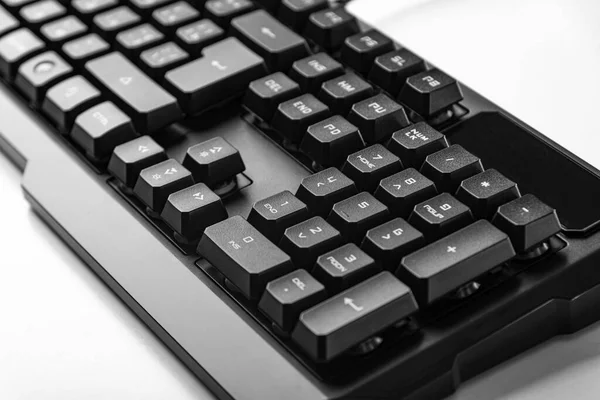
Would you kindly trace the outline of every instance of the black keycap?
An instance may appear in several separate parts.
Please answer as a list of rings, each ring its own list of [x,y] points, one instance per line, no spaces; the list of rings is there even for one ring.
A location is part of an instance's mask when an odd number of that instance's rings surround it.
[[[305,203],[309,208],[312,213],[326,217],[329,213],[334,204],[357,193],[356,187],[353,181],[340,172],[337,168],[332,167],[316,173],[303,179],[296,193],[296,197]]]
[[[416,205],[410,215],[408,222],[424,234],[428,241],[436,240],[473,222],[473,217],[471,212],[467,206],[457,200],[448,193],[443,193],[437,196]]]
[[[192,172],[196,181],[204,183],[212,187],[216,184],[229,180],[245,170],[245,165],[238,150],[223,138],[216,137],[190,147],[186,153],[183,164],[187,168]]]
[[[349,14],[343,7],[332,9],[325,9],[311,14],[304,30],[304,36],[311,40],[322,47],[330,51],[338,49],[343,43],[346,38],[359,32],[358,24],[355,17]]]
[[[148,207],[159,214],[163,209],[169,195],[190,186],[195,183],[190,172],[184,167],[173,159],[169,159],[154,165],[146,168],[141,171],[134,187],[134,192],[139,199]]]
[[[339,246],[342,242],[342,238],[339,231],[334,228],[321,217],[314,217],[286,229],[279,245],[284,252],[290,255],[297,268],[311,268],[315,262],[318,256]]]
[[[412,252],[425,244],[424,235],[401,218],[396,218],[369,230],[362,242],[361,248],[374,258],[381,267],[388,270],[395,271],[402,257]]]
[[[375,30],[370,30],[365,32],[359,33],[349,37],[345,41],[341,51],[341,56],[344,63],[362,74],[366,75],[370,70],[376,57],[394,50],[394,43],[387,37]]]
[[[54,84],[72,73],[73,71],[72,67],[61,58],[58,54],[53,51],[49,51],[38,55],[21,64],[15,79],[15,84],[21,91],[34,105],[38,105],[41,101],[47,89]]]
[[[155,21],[163,28],[168,30],[172,30],[181,25],[187,22],[191,22],[193,20],[198,18],[201,14],[196,9],[186,2],[182,1],[176,2],[155,10],[152,14]]]
[[[106,158],[111,155],[115,147],[129,141],[134,139],[138,136],[134,129],[131,119],[112,103],[107,101],[97,105],[81,113],[76,119],[71,133],[71,137],[86,153],[90,158],[100,160]]]
[[[348,116],[348,120],[357,126],[361,132],[364,140],[368,143],[374,143],[386,141],[394,132],[411,124],[403,107],[382,93],[354,104]]]
[[[300,149],[319,165],[324,167],[335,166],[342,166],[348,155],[361,149],[365,146],[358,129],[341,116],[337,115],[310,126],[301,143]]]
[[[318,361],[328,361],[386,328],[409,317],[419,309],[409,288],[387,271],[385,271],[317,305],[302,313],[292,335],[293,340],[312,358]]]
[[[27,28],[21,28],[11,32],[0,38],[0,72],[5,79],[11,81],[16,73],[19,64],[33,55],[41,51],[46,45]]]
[[[354,153],[348,156],[342,168],[342,172],[355,182],[358,189],[373,192],[377,187],[382,179],[402,170],[402,164],[397,156],[396,156],[380,144],[375,144]]]
[[[427,119],[450,108],[454,104],[462,100],[463,98],[462,92],[457,81],[437,69],[423,72],[408,78],[398,97],[398,100],[423,117]]]
[[[270,69],[274,71],[287,71],[293,62],[308,55],[308,48],[305,39],[298,35],[282,24],[264,10],[257,10],[255,11],[234,19],[231,24],[233,32],[238,38],[259,55],[263,57]]]
[[[497,227],[508,234],[515,249],[519,254],[530,249],[543,242],[560,231],[561,229],[556,210],[547,205],[531,194],[527,194],[499,207],[497,212],[492,221]]]
[[[232,19],[248,12],[254,9],[253,1],[247,0],[210,0],[205,3],[205,11],[204,15],[211,19],[220,25],[225,27],[228,26]]]
[[[304,270],[297,270],[268,283],[259,304],[260,310],[266,315],[281,329],[286,332],[291,330],[294,326],[301,312],[326,299],[327,295],[324,286]]]
[[[280,240],[283,234],[286,229],[303,221],[310,217],[310,212],[305,204],[288,191],[284,191],[254,203],[252,208],[248,217],[248,221],[270,240],[276,243]]]
[[[421,306],[425,306],[430,304],[443,296],[453,292],[465,284],[511,259],[515,253],[508,236],[485,220],[480,220],[403,258],[396,274],[401,280],[409,285]]]
[[[479,218],[491,219],[496,212],[499,206],[520,197],[520,192],[516,184],[494,169],[489,169],[463,181],[456,193],[456,197],[462,202],[469,207],[475,216]]]
[[[250,82],[266,74],[266,70],[263,59],[250,50],[235,38],[228,38],[204,49],[202,58],[190,62],[168,72],[165,76],[165,81],[176,95],[185,111],[189,114],[195,114],[232,97],[244,92]]]
[[[129,0],[129,3],[136,8],[136,10],[143,14],[147,15],[152,12],[152,10],[173,0]]]
[[[137,129],[142,132],[153,133],[181,118],[181,112],[177,104],[176,99],[159,86],[120,53],[114,52],[95,59],[86,64],[86,70],[109,89],[117,103],[131,116]]]
[[[439,192],[445,192],[454,193],[462,181],[483,171],[483,166],[479,158],[468,152],[461,145],[454,145],[427,156],[420,170],[425,175],[434,181]]]
[[[186,49],[188,51],[196,55],[201,54],[201,49],[207,46],[217,42],[223,38],[226,32],[219,26],[209,19],[203,19],[181,27],[177,29],[176,34]]]
[[[353,104],[361,101],[372,96],[374,92],[371,85],[353,73],[349,73],[323,83],[319,92],[318,96],[324,103],[328,105],[334,114],[347,115]]]
[[[49,41],[55,44],[71,39],[84,33],[88,30],[88,27],[76,17],[72,15],[70,15],[52,22],[47,23],[40,28],[42,35]]]
[[[374,194],[376,198],[385,204],[394,216],[408,217],[412,211],[415,205],[437,195],[438,193],[434,183],[413,168],[408,168],[381,180]]]
[[[164,36],[159,30],[150,24],[143,24],[121,32],[116,37],[116,42],[120,51],[129,57],[133,57],[140,52],[148,47],[156,45],[159,42],[163,40]]]
[[[420,122],[402,129],[394,133],[387,144],[388,149],[398,156],[402,160],[404,165],[420,168],[428,155],[448,147],[448,143],[445,136],[424,122]]]
[[[109,51],[110,47],[106,41],[96,34],[93,33],[74,40],[70,41],[63,45],[62,51],[76,63],[81,64],[93,57],[101,55]]]
[[[189,58],[189,54],[173,42],[168,42],[145,51],[140,54],[140,58],[142,62],[141,66],[149,75],[157,78],[163,76],[167,71],[176,67],[186,62]]]
[[[389,218],[389,211],[387,207],[367,192],[362,192],[335,204],[327,219],[329,223],[339,230],[346,241],[351,241],[360,244],[367,231],[372,228],[382,223]]]
[[[76,116],[86,109],[100,102],[100,92],[84,78],[78,75],[67,79],[55,85],[48,90],[45,98],[42,104],[42,110],[56,125],[59,131],[64,134],[69,132]]]
[[[354,243],[350,243],[324,254],[319,257],[312,271],[314,277],[325,285],[329,293],[336,293],[346,289],[372,276],[381,271],[381,269],[370,256],[357,247]]]
[[[129,8],[124,5],[97,15],[93,18],[93,22],[103,35],[110,37],[120,31],[132,26],[140,21],[140,16],[134,12]]]
[[[10,9],[15,9],[33,1],[34,0],[2,0],[2,3],[7,7]]]
[[[267,239],[250,224],[240,216],[235,216],[206,228],[198,246],[197,252],[206,259],[217,269],[248,298],[256,299],[261,295],[268,282],[292,271],[294,267],[289,256]]]
[[[198,183],[171,194],[168,198],[160,217],[177,233],[187,239],[193,240],[199,238],[207,227],[222,221],[228,218],[228,214],[222,202],[220,197],[213,192],[203,183]]]
[[[30,25],[39,25],[63,15],[66,13],[66,8],[58,2],[54,0],[43,0],[25,6],[19,11],[20,16]]]
[[[304,27],[310,15],[315,12],[325,8],[329,5],[327,0],[283,0],[278,10],[278,18],[296,31],[301,31]]]
[[[109,162],[108,171],[128,188],[133,188],[141,171],[146,168],[161,162],[167,160],[167,156],[163,148],[159,145],[149,136],[142,136],[116,147]]]
[[[409,77],[425,70],[426,68],[424,60],[414,54],[406,49],[400,49],[378,56],[375,60],[369,74],[369,80],[375,84],[382,88],[393,96],[397,96],[406,81]]]
[[[299,96],[301,93],[299,85],[281,72],[277,72],[251,82],[246,92],[244,103],[248,109],[265,121],[269,123],[278,105],[283,102]]]
[[[290,71],[290,77],[299,84],[303,91],[311,92],[317,94],[321,87],[322,83],[344,73],[342,65],[325,53],[318,53],[294,62]]]
[[[16,18],[11,15],[5,8],[0,6],[0,35],[3,35],[8,32],[18,27],[19,23]]]
[[[118,5],[118,0],[72,0],[71,5],[76,12],[80,14],[82,18],[86,19],[91,17],[101,11],[114,7]],[[135,0],[131,1],[135,3]]]
[[[330,112],[328,107],[310,94],[305,94],[284,102],[279,105],[274,115],[272,122],[272,127],[292,143],[299,144],[307,131],[308,127],[329,117]]]

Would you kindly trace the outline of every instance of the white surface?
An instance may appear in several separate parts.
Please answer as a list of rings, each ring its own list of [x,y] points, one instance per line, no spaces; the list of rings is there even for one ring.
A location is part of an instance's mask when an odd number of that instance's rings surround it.
[[[30,211],[19,187],[19,173],[0,155],[0,208],[3,212],[0,229],[0,399],[210,399],[208,392],[150,332],[74,254]],[[575,115],[594,115],[596,102],[585,103],[579,96],[591,82],[598,87],[599,57],[590,57],[600,49],[597,1],[517,0],[429,0],[358,0],[353,6],[363,18],[384,21],[383,30],[394,31],[397,39],[545,133],[569,131],[569,141],[575,133],[594,133],[583,119],[571,118]],[[600,329],[597,325],[579,334],[555,339],[463,386],[453,400],[514,399],[597,399],[600,386],[597,376],[600,366]],[[423,5],[392,16],[387,7],[403,7],[418,3]],[[562,98],[573,100],[559,103]]]

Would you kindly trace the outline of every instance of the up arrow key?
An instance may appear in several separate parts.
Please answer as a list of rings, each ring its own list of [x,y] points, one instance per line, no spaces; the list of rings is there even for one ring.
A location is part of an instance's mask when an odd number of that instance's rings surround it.
[[[125,77],[120,77],[119,81],[124,85],[129,85],[131,83],[132,79],[131,77],[123,76]]]
[[[269,38],[275,39],[276,37],[275,33],[270,29],[266,27],[262,27],[261,29],[261,33],[265,35],[271,37]]]

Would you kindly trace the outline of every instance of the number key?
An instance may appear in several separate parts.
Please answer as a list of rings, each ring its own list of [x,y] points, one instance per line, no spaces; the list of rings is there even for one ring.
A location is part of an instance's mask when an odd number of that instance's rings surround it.
[[[303,179],[296,193],[297,198],[304,202],[313,213],[321,216],[326,217],[329,213],[334,204],[357,193],[356,187],[353,181],[351,180],[337,169],[332,167],[319,172]]]
[[[447,192],[416,205],[409,218],[408,222],[424,234],[428,241],[432,241],[437,239],[461,228],[473,222],[473,217],[471,212],[467,206],[457,200]]]
[[[393,215],[404,217],[408,217],[415,205],[436,195],[437,190],[433,182],[421,174],[413,168],[408,168],[386,178],[382,179],[374,193],[375,197],[387,205]]]
[[[369,230],[361,244],[361,248],[369,254],[385,269],[393,271],[398,267],[399,261],[404,255],[408,254],[422,246],[425,242],[423,234],[409,224],[401,218],[397,218]]]
[[[341,231],[345,240],[360,243],[368,230],[384,222],[389,216],[389,210],[385,205],[366,192],[362,192],[358,194],[340,202],[334,205],[328,219],[331,224]]]
[[[345,174],[355,182],[359,190],[374,191],[382,179],[401,170],[402,166],[400,159],[380,144],[376,144],[358,151],[348,156],[342,170]]]

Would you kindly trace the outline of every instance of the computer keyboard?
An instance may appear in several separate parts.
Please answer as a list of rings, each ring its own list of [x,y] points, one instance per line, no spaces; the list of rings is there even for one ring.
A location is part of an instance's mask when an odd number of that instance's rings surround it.
[[[437,345],[465,341],[469,330],[451,326],[454,317],[462,323],[512,287],[520,274],[559,255],[569,244],[565,232],[584,238],[594,232],[597,212],[578,208],[544,177],[541,159],[573,181],[593,180],[588,171],[448,75],[348,13],[343,7],[324,0],[214,0],[189,2],[168,0],[3,0],[0,9],[0,76],[8,87],[57,133],[56,138],[87,165],[130,211],[184,261],[248,317],[245,321],[267,336],[319,381],[343,386],[382,374],[392,363],[410,375],[410,356],[420,361],[414,373],[427,378],[442,360],[431,355],[435,346],[419,349],[419,342],[433,334]],[[446,361],[462,350],[452,346],[438,355]],[[599,195],[576,196],[593,202]]]

